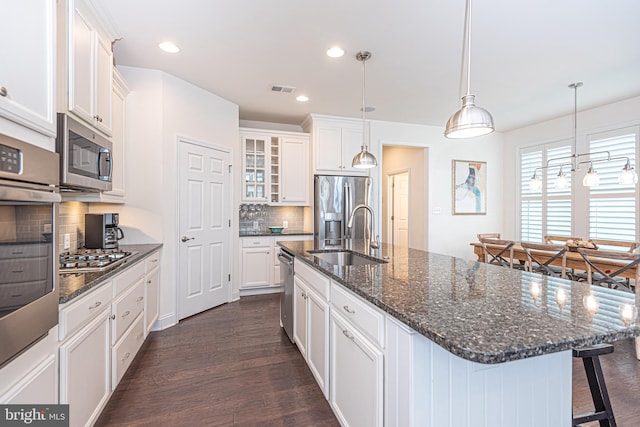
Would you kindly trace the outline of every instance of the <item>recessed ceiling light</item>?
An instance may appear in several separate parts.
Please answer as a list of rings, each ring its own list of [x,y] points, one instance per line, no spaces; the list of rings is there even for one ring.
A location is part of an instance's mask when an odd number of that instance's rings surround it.
[[[305,95],[300,95],[296,97],[296,100],[300,102],[305,102],[309,101],[309,97]]]
[[[339,47],[335,46],[337,47],[332,47],[326,51],[326,53],[329,57],[336,58],[342,57],[344,54],[345,53],[344,50]]]
[[[180,48],[175,44],[172,42],[163,42],[158,44],[158,47],[165,52],[170,53],[176,53],[180,52]]]

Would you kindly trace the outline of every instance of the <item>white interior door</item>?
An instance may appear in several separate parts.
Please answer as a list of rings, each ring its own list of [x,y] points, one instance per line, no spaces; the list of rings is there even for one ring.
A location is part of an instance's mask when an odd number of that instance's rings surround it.
[[[179,228],[180,234],[178,300],[178,318],[183,319],[231,300],[230,272],[231,234],[230,222],[231,218],[231,189],[229,165],[231,156],[229,152],[181,140],[179,144]]]
[[[392,223],[392,237],[391,241],[393,245],[405,247],[409,247],[409,172],[403,172],[391,175],[392,201],[391,217]]]

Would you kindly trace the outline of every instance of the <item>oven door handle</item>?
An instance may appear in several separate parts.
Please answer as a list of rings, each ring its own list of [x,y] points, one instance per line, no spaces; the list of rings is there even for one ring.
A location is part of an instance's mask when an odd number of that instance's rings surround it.
[[[46,191],[6,186],[0,186],[0,200],[11,201],[43,202],[44,203],[57,203],[61,202],[61,198],[60,194],[52,191]]]

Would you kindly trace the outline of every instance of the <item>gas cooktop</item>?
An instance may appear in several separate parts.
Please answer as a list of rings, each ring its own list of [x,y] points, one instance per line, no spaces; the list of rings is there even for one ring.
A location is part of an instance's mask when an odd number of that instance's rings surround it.
[[[113,268],[126,261],[126,259],[138,252],[132,251],[126,251],[119,249],[81,249],[72,253],[64,253],[60,254],[59,273],[95,272],[104,271]]]

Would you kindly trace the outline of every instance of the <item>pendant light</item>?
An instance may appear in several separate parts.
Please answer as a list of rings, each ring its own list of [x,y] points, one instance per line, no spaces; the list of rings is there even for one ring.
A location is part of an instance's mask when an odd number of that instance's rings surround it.
[[[567,188],[568,184],[567,178],[565,173],[563,172],[563,168],[561,167],[556,177],[555,186],[558,189],[563,189]]]
[[[371,53],[367,51],[362,51],[356,54],[356,59],[362,63],[362,113],[363,141],[361,147],[361,151],[355,155],[352,161],[352,167],[357,168],[372,168],[377,166],[377,161],[374,155],[367,151],[366,136],[366,117],[365,94],[365,62],[371,57]]]
[[[638,182],[638,176],[634,169],[630,163],[630,159],[627,159],[626,163],[619,175],[618,179],[620,184],[625,185],[636,185]]]
[[[446,138],[469,138],[488,134],[494,131],[494,125],[492,116],[488,111],[475,105],[475,95],[470,94],[471,58],[471,0],[467,0],[466,5],[466,17],[465,21],[466,25],[465,31],[467,51],[467,88],[466,95],[462,97],[462,108],[453,114],[447,122],[444,134]]]

